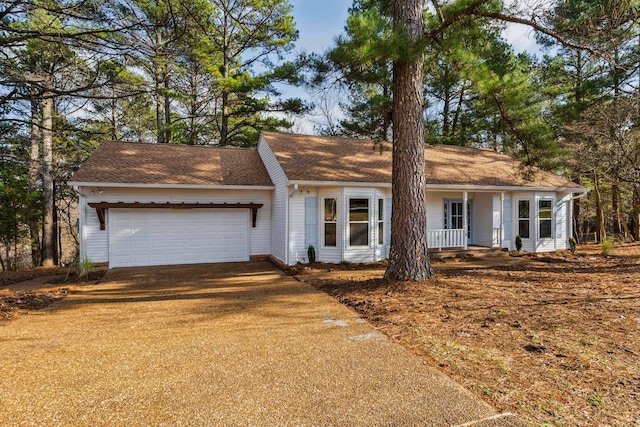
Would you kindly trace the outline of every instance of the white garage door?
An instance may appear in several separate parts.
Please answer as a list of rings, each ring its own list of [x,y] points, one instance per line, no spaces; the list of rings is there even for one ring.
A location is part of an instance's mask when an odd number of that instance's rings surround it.
[[[220,262],[249,261],[249,212],[245,209],[110,209],[109,214],[109,267],[144,266]]]

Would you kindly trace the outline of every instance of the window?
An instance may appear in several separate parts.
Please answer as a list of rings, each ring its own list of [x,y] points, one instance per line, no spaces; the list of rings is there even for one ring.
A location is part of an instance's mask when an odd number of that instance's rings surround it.
[[[518,200],[518,233],[520,237],[524,239],[530,237],[530,200]]]
[[[337,219],[336,198],[329,198],[324,200],[324,246],[328,246],[333,247],[337,246]]]
[[[550,200],[539,200],[538,205],[539,231],[539,238],[552,238],[552,211],[551,207],[552,201]]]
[[[349,199],[349,246],[369,246],[369,199],[361,199]]]
[[[384,242],[384,199],[378,199],[378,244],[383,246]]]

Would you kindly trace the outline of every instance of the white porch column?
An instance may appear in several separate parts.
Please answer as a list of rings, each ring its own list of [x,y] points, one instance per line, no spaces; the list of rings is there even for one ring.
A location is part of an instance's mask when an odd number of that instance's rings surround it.
[[[467,191],[463,191],[463,236],[464,250],[468,250],[468,240],[467,236],[468,230],[468,206],[467,208],[468,201],[468,195]]]
[[[504,190],[502,193],[501,191],[500,206],[500,221],[499,242],[499,247],[501,250],[503,246],[504,234],[504,205],[505,195]]]

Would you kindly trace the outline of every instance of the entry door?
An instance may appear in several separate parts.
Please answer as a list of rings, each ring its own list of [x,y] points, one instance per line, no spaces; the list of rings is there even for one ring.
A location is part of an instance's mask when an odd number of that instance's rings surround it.
[[[446,229],[463,229],[463,217],[464,213],[463,208],[463,200],[445,200],[445,219],[444,224]],[[472,228],[472,202],[470,199],[467,203],[467,243],[471,244]]]

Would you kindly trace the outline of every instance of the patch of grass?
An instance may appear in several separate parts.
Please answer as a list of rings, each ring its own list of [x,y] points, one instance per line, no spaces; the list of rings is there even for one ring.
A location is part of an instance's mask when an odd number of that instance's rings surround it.
[[[88,257],[84,257],[83,259],[79,261],[78,266],[78,276],[81,278],[86,278],[92,270],[93,268],[93,262]]]
[[[611,252],[615,247],[616,242],[614,238],[612,237],[607,237],[603,242],[602,240],[600,247],[602,256],[609,256]]]
[[[592,396],[588,398],[588,402],[592,407],[601,409],[605,407],[607,404],[603,399],[601,395],[597,394],[599,395]]]

